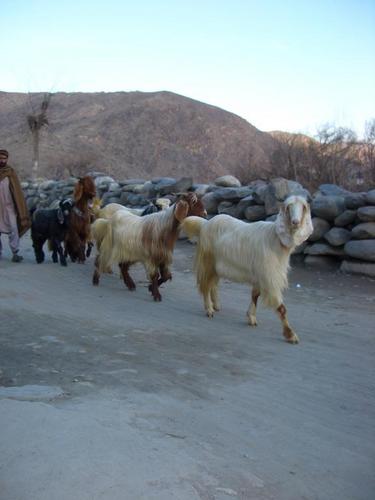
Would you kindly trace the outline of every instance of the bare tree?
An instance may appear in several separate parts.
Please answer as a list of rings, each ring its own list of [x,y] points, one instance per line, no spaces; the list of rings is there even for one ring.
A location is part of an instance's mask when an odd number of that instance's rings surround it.
[[[317,159],[320,172],[324,172],[329,182],[336,184],[343,180],[348,162],[354,161],[353,152],[353,146],[356,142],[356,135],[351,129],[343,127],[337,127],[332,124],[325,124],[318,129],[316,136],[319,146],[317,149]]]
[[[365,132],[363,144],[363,159],[369,183],[373,186],[375,183],[375,118],[374,118],[366,122],[365,127]]]
[[[316,169],[316,163],[315,159],[316,153],[315,149],[316,141],[310,137],[300,133],[295,134],[291,133],[278,132],[273,134],[274,138],[277,139],[281,148],[275,151],[271,158],[272,175],[283,176],[301,183],[307,187],[315,188],[314,181]]]
[[[47,92],[43,97],[39,112],[35,112],[30,101],[30,104],[32,109],[32,113],[27,115],[27,120],[28,126],[32,136],[33,147],[32,172],[32,177],[34,180],[37,176],[39,167],[39,154],[40,136],[40,132],[42,128],[49,125],[49,123],[47,115],[47,111],[51,100],[52,94]]]
[[[279,141],[282,153],[278,153],[273,162],[273,171],[278,174],[297,181],[312,190],[316,189],[321,183],[330,183],[339,184],[348,188],[358,189],[359,185],[364,182],[364,169],[363,155],[360,154],[363,143],[358,142],[355,134],[350,128],[338,127],[332,124],[326,124],[318,128],[314,138],[301,134],[294,134],[279,132],[273,135]],[[375,155],[375,146],[374,142],[375,134],[375,126],[368,125],[368,141],[366,142],[369,162],[371,162],[371,154]]]

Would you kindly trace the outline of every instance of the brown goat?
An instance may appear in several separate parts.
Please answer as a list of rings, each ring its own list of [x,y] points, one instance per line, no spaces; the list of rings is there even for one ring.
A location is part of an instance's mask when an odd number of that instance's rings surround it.
[[[86,256],[85,254],[86,246],[90,239],[90,230],[91,214],[88,206],[96,195],[96,188],[93,179],[89,176],[80,178],[75,186],[73,197],[74,197],[74,206],[71,213],[69,227],[65,239],[65,254],[70,256],[70,257],[73,262],[77,261],[80,263],[84,263]]]

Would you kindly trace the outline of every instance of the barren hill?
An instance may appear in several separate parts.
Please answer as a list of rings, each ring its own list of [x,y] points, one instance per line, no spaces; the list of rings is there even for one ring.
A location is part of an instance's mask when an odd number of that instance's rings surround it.
[[[99,170],[119,178],[169,176],[177,177],[189,174],[196,181],[206,181],[227,173],[239,175],[249,170],[264,171],[268,169],[272,155],[278,147],[278,142],[268,134],[260,131],[240,117],[216,107],[168,92],[143,93],[139,92],[118,92],[114,93],[53,93],[47,113],[49,125],[43,128],[40,135],[40,162],[39,175],[47,177],[65,177],[70,169],[79,175],[79,170]],[[9,149],[12,163],[26,177],[30,176],[32,161],[32,142],[26,115],[39,113],[44,94],[28,94],[0,92],[0,147]]]

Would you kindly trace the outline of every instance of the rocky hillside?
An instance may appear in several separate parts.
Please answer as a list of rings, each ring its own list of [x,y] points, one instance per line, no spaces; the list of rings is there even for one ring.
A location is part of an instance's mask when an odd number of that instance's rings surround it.
[[[77,175],[89,169],[100,171],[118,178],[170,176],[178,177],[188,175],[201,182],[229,173],[239,176],[244,173],[249,179],[252,170],[258,176],[269,169],[272,156],[279,147],[277,141],[268,134],[260,131],[240,117],[216,107],[168,92],[145,93],[139,92],[118,92],[114,93],[53,93],[47,112],[48,125],[42,129],[40,136],[40,159],[39,176],[61,178],[66,177],[69,173]],[[26,116],[39,113],[44,94],[25,94],[0,92],[0,147],[9,149],[11,156],[11,162],[21,173],[23,177],[30,177],[32,163],[32,142]]]

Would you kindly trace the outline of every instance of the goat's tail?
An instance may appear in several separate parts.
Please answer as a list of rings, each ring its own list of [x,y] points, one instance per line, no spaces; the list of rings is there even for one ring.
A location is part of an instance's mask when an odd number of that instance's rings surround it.
[[[91,230],[90,239],[96,240],[95,241],[98,250],[99,252],[101,244],[107,232],[108,220],[106,219],[98,218],[91,226]]]
[[[217,286],[218,280],[219,279],[215,269],[215,262],[210,245],[207,245],[206,236],[203,241],[200,237],[202,229],[207,222],[207,220],[201,217],[189,216],[182,223],[182,229],[189,239],[198,239],[198,243],[194,261],[194,268],[196,272],[197,284],[199,291],[203,296],[207,296],[213,287]]]
[[[112,239],[113,241],[112,232],[112,225],[110,220],[104,219],[98,219],[91,225],[92,236],[95,240],[98,252],[98,256],[99,272],[104,272],[110,267],[112,252]]]
[[[198,237],[199,238],[202,226],[207,222],[207,220],[201,217],[194,216],[190,216],[186,218],[185,218],[181,224],[181,228],[190,240],[196,237]]]

